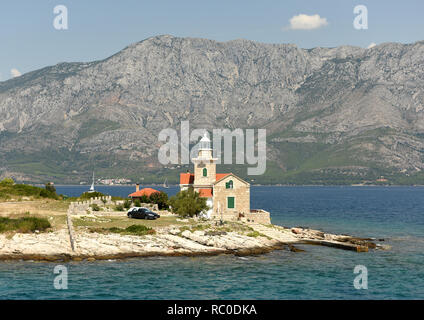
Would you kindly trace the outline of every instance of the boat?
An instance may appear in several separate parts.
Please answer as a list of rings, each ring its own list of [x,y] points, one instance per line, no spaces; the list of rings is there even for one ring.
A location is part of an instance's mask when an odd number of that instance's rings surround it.
[[[93,171],[92,183],[90,188],[88,192],[90,193],[94,193],[95,192],[94,181],[94,173]]]
[[[166,178],[163,184],[163,188],[169,188],[168,181],[167,183],[167,178]]]

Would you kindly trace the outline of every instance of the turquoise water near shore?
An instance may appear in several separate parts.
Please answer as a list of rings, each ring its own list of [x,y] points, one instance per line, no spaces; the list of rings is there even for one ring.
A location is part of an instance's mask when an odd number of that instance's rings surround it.
[[[226,255],[211,257],[161,257],[141,258],[117,261],[75,262],[67,263],[69,277],[67,290],[57,290],[53,287],[55,263],[27,262],[0,262],[0,299],[424,299],[424,187],[291,187],[253,186],[251,192],[251,208],[261,208],[270,211],[273,224],[288,226],[306,226],[336,233],[343,233],[366,237],[385,238],[384,244],[392,245],[392,249],[388,251],[371,251],[367,253],[359,253],[317,246],[298,245],[307,252],[276,251],[265,255],[245,257]],[[352,284],[356,275],[352,272],[356,265],[365,265],[368,270],[368,290],[356,290]],[[109,194],[124,196],[133,191],[133,187],[105,187],[98,187],[98,190]],[[74,186],[57,187],[58,192],[72,196],[81,194],[88,187]],[[177,192],[178,188],[173,187],[164,190],[171,195]]]

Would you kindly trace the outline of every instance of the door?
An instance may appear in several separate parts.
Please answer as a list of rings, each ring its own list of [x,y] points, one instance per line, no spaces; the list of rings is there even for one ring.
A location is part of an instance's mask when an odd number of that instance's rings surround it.
[[[234,209],[235,207],[235,198],[233,197],[227,197],[227,208],[230,209]]]

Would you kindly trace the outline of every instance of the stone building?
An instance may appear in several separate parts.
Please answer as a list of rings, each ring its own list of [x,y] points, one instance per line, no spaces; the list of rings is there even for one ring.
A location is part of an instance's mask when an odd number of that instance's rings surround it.
[[[194,166],[194,173],[189,172],[180,174],[180,189],[183,190],[193,187],[195,191],[199,192],[200,196],[206,198],[206,202],[210,209],[205,213],[209,219],[237,220],[260,223],[270,223],[270,217],[269,213],[263,210],[250,210],[250,184],[239,177],[232,173],[216,173],[216,166],[217,158],[213,158],[211,144],[211,142],[206,135],[200,141],[200,146],[197,157],[192,159]]]

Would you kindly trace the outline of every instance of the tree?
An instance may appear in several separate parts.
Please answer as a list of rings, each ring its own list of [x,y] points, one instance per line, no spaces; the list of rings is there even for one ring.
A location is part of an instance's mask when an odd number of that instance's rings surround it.
[[[167,193],[163,192],[155,192],[150,195],[150,202],[158,205],[158,208],[161,210],[165,210],[169,208],[168,200],[168,196]]]
[[[54,183],[46,183],[45,185],[45,189],[41,189],[40,194],[41,197],[49,198],[58,199],[58,195],[56,194],[56,190],[53,184]]]
[[[131,206],[131,200],[127,199],[124,201],[123,207],[124,205],[124,208],[129,209]]]
[[[54,184],[53,184],[49,182],[50,183],[46,183],[45,185],[45,189],[49,192],[52,193],[56,193],[56,188],[54,186]]]
[[[178,192],[175,196],[171,197],[170,201],[169,201],[172,208],[172,212],[177,214],[181,217],[191,217],[196,216],[203,211],[208,209],[206,202],[206,198],[201,198],[198,192],[197,192],[192,188],[188,188],[190,189]]]
[[[150,203],[150,198],[146,195],[142,195],[140,198],[140,202],[143,203]]]
[[[139,200],[138,198],[134,200],[134,206],[137,207],[141,207],[141,205],[140,198]]]

